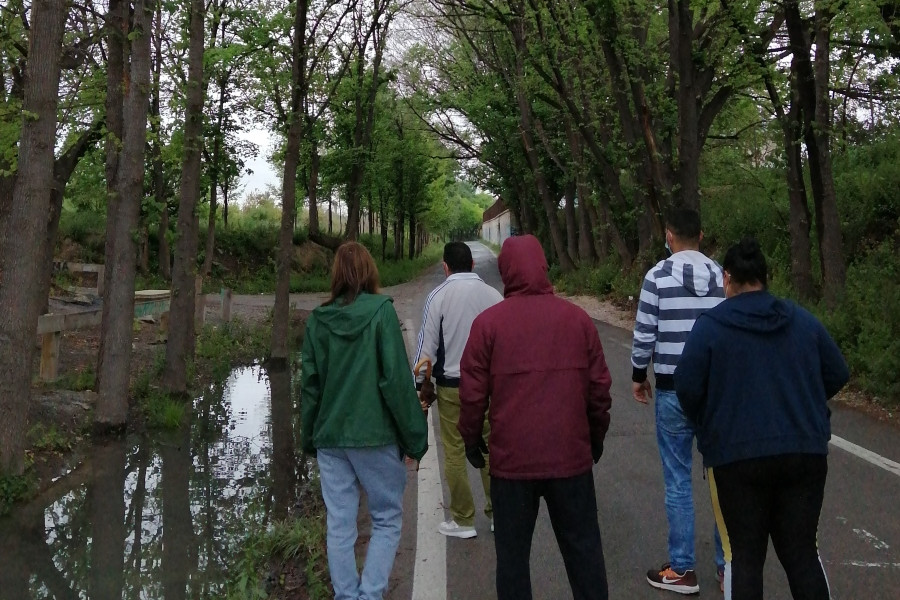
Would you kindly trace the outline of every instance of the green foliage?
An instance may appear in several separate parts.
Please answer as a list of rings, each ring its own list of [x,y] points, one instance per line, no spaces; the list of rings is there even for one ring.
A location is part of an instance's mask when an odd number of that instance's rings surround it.
[[[271,323],[256,324],[237,319],[221,324],[206,324],[197,339],[196,356],[197,368],[210,375],[217,380],[222,380],[228,375],[235,364],[248,364],[267,355],[269,347]]]
[[[47,425],[40,423],[36,423],[27,431],[26,438],[34,450],[58,453],[66,452],[71,450],[74,442],[73,438],[65,433],[60,431],[55,424]]]
[[[885,404],[895,407],[900,405],[900,313],[897,309],[900,303],[900,246],[896,240],[886,240],[859,258],[848,269],[846,290],[843,302],[835,311],[830,312],[820,309],[820,316],[842,350],[860,386],[866,391],[881,397]]]
[[[103,262],[105,243],[106,215],[92,210],[78,209],[64,209],[60,215],[59,236],[60,241],[67,239],[75,242],[82,248],[83,252],[80,258],[86,262]]]
[[[220,228],[216,233],[216,242],[218,249],[242,260],[252,259],[256,260],[274,257],[277,248],[280,217],[280,212],[276,219],[262,213],[254,213],[255,216],[247,216],[229,222],[229,228]]]
[[[231,599],[268,598],[269,594],[263,573],[274,565],[280,571],[286,564],[302,565],[306,581],[305,592],[311,600],[324,600],[330,597],[325,548],[325,521],[324,510],[319,510],[318,514],[297,519],[273,523],[267,530],[252,532],[242,545],[243,552],[233,570],[232,580],[229,584],[227,598]]]
[[[142,407],[147,427],[151,429],[172,430],[179,429],[191,405],[183,399],[172,397],[166,394],[157,392],[151,394],[142,401]]]
[[[550,275],[558,292],[570,295],[592,295],[602,297],[606,296],[618,300],[624,301],[629,297],[636,298],[639,294],[643,274],[636,271],[625,272],[615,260],[610,260],[595,266],[581,266],[577,270],[564,274],[557,266],[551,267]]]
[[[865,251],[867,247],[893,234],[900,212],[900,135],[894,133],[871,144],[856,145],[848,148],[834,159],[835,185],[839,198],[845,251],[850,257]]]
[[[32,475],[27,474],[22,476],[12,476],[0,475],[0,516],[6,515],[16,503],[30,496],[33,492],[35,483]]]
[[[91,365],[83,369],[73,372],[67,372],[62,375],[54,382],[53,387],[66,390],[79,391],[93,390],[96,384],[96,373]]]

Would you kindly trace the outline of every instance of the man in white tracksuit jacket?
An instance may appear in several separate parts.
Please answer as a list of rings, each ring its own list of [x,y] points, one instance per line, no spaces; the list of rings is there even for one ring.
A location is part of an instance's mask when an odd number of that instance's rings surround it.
[[[439,524],[439,532],[450,537],[469,538],[477,536],[474,526],[475,506],[468,478],[464,444],[457,428],[460,411],[459,390],[460,362],[474,319],[484,310],[501,301],[503,297],[497,290],[487,284],[472,270],[474,266],[471,250],[464,242],[452,242],[444,245],[443,266],[447,279],[431,292],[426,301],[414,365],[424,358],[432,359],[433,367],[432,374],[436,380],[437,404],[442,442],[444,447],[444,469],[450,491],[450,519]],[[489,464],[480,469],[486,499],[485,514],[492,520],[490,493]],[[488,443],[489,425],[485,418],[483,434],[484,443]]]

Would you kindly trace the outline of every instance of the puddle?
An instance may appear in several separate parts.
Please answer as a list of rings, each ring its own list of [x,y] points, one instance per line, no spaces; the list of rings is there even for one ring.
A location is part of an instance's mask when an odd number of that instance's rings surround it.
[[[295,501],[298,485],[308,476],[295,449],[299,447],[299,427],[290,372],[255,366],[234,370],[225,382],[213,386],[194,403],[193,418],[178,431],[132,438],[93,447],[83,462],[30,504],[21,507],[0,521],[0,599],[173,599],[224,598],[226,581],[249,533],[285,516]]]

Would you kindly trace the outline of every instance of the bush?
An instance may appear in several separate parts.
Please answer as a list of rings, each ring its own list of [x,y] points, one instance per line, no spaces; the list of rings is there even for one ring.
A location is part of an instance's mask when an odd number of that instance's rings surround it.
[[[103,262],[105,243],[106,217],[102,214],[86,210],[63,210],[60,216],[59,235],[59,240],[69,239],[81,246],[85,253],[82,259],[86,262]]]
[[[819,309],[820,316],[842,350],[858,383],[863,390],[880,397],[884,403],[896,406],[900,400],[900,312],[896,311],[900,303],[900,256],[897,241],[886,240],[852,264],[848,269],[846,293],[842,303],[835,311],[829,312]]]

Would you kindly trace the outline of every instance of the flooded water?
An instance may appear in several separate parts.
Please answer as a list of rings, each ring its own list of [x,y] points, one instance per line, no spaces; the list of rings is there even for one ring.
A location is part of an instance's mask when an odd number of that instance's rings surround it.
[[[131,599],[166,600],[222,598],[226,581],[249,533],[287,515],[295,499],[298,486],[306,476],[298,452],[299,425],[290,371],[256,366],[234,370],[226,381],[213,386],[196,402],[190,419],[179,431],[94,446],[81,464],[59,480],[39,498],[0,521],[0,597],[4,600],[90,598],[96,600]]]

